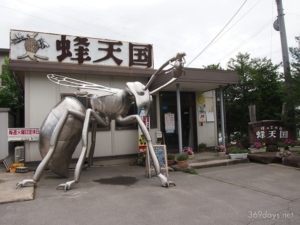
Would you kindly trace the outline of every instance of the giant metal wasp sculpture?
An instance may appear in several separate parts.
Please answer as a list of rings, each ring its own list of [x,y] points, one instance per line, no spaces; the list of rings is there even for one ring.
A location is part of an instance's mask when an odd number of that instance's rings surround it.
[[[128,124],[137,122],[146,139],[149,151],[154,163],[155,171],[157,176],[160,180],[162,186],[166,187],[176,184],[167,179],[161,172],[160,166],[155,153],[150,135],[144,123],[138,115],[132,115],[126,116],[131,104],[135,101],[139,112],[143,109],[147,116],[152,99],[151,95],[172,83],[182,74],[185,61],[184,59],[185,53],[178,53],[177,55],[166,62],[152,75],[146,86],[139,82],[126,82],[126,90],[111,88],[66,77],[52,74],[48,74],[48,79],[57,84],[75,88],[79,90],[75,95],[90,98],[92,108],[86,109],[76,98],[66,97],[53,108],[44,121],[40,129],[39,144],[39,148],[43,159],[38,166],[32,179],[26,179],[17,183],[16,188],[31,185],[35,185],[40,179],[47,166],[55,173],[68,178],[71,158],[81,138],[82,141],[82,150],[75,168],[74,180],[58,185],[57,189],[63,187],[65,191],[71,189],[74,184],[79,182],[81,171],[86,157],[88,144],[88,132],[89,124],[92,123],[92,127],[91,144],[88,159],[88,165],[91,165],[95,147],[96,127],[97,123],[108,127],[112,118],[121,124]],[[165,84],[158,88],[150,92],[148,88],[160,72],[168,65],[172,67],[165,72],[173,72],[173,78]]]

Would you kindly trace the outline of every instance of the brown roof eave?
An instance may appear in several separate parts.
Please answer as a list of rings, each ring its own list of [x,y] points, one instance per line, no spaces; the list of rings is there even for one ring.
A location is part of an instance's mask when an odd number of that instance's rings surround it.
[[[233,71],[210,70],[209,70],[190,68],[185,68],[185,74],[184,74],[175,81],[178,83],[211,83],[218,84],[224,86],[230,85],[239,83],[238,82],[238,76],[237,72]],[[154,90],[155,89],[161,86],[171,79],[172,77],[172,73],[168,73],[163,75],[159,75],[154,81],[151,86],[150,89]]]
[[[132,68],[124,67],[100,66],[83,65],[63,63],[59,64],[55,63],[32,61],[24,61],[10,60],[9,66],[11,70],[20,71],[42,72],[51,73],[65,73],[84,74],[107,75],[129,76],[138,77],[149,77],[157,70],[151,69]]]

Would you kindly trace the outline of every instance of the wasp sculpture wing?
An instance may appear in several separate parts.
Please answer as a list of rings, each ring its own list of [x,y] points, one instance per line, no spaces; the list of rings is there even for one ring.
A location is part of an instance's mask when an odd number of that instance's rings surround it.
[[[76,92],[75,94],[82,97],[89,97],[87,98],[96,97],[105,96],[117,94],[119,90],[115,88],[111,88],[96,84],[79,80],[78,80],[63,76],[54,74],[48,74],[47,76],[49,80],[55,83],[60,85],[74,88],[80,91],[81,92]]]

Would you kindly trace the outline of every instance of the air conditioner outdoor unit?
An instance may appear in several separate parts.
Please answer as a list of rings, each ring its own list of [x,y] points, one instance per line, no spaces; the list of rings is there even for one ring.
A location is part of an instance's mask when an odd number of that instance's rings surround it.
[[[24,150],[24,146],[18,146],[16,147],[15,148],[15,155],[14,153],[15,157],[15,163],[18,163],[24,161],[25,157]]]

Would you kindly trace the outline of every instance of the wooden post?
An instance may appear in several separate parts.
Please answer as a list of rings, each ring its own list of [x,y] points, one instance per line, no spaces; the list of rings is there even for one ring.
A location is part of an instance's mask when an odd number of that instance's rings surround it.
[[[254,105],[250,105],[252,106],[248,106],[249,110],[250,122],[256,122],[256,106]]]

